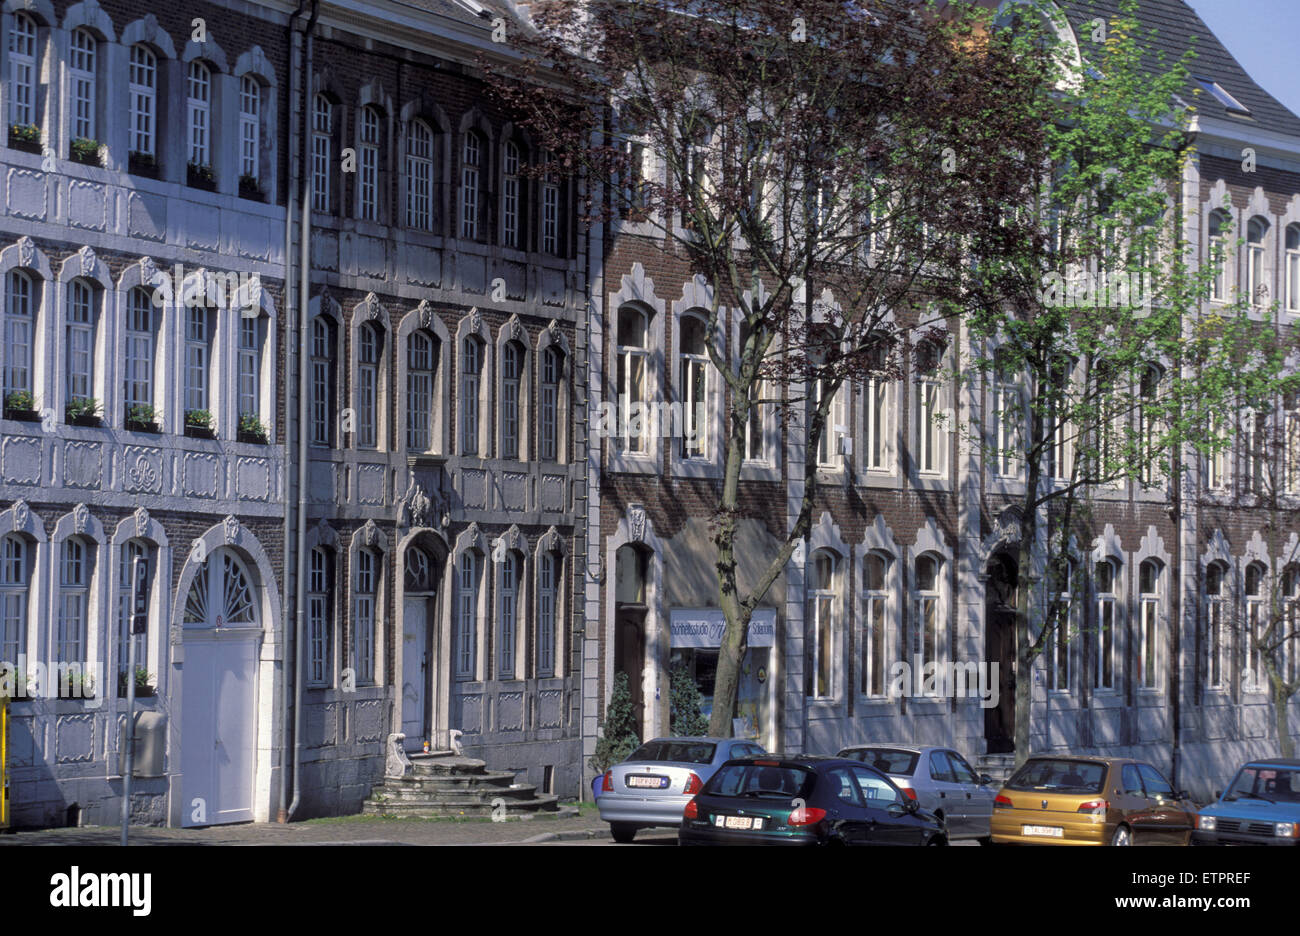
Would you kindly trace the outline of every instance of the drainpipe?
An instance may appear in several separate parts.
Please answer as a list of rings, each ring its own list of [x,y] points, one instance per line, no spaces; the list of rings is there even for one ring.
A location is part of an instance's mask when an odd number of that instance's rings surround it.
[[[299,172],[299,197],[301,206],[298,310],[298,319],[302,327],[298,350],[299,355],[298,370],[298,486],[295,609],[295,662],[292,767],[293,797],[288,810],[288,819],[292,820],[300,803],[301,784],[300,739],[302,717],[303,656],[300,651],[304,640],[306,596],[303,585],[306,575],[306,554],[305,549],[309,453],[307,428],[308,420],[308,343],[305,339],[309,308],[310,269],[311,203],[307,189],[307,173]],[[312,34],[319,16],[319,0],[312,0],[312,14],[304,29],[305,61],[303,72],[303,166],[308,135],[305,122],[309,113],[313,56]]]
[[[288,94],[286,99],[289,135],[286,153],[286,217],[284,235],[284,318],[288,326],[284,348],[286,372],[291,374],[289,363],[291,351],[298,343],[297,308],[293,280],[292,247],[297,173],[296,148],[297,131],[296,108],[297,22],[305,8],[307,0],[299,0],[298,8],[291,14],[288,25],[288,36],[290,65]],[[285,389],[284,428],[285,450],[285,490],[283,532],[283,562],[286,570],[292,554],[292,536],[295,521],[292,482],[294,469],[293,442],[296,423],[290,383],[287,379]],[[286,666],[279,702],[277,724],[285,729],[294,683],[289,680]],[[277,822],[287,823],[286,799],[288,795],[289,775],[282,762],[278,799]],[[288,627],[292,597],[289,577],[284,575],[281,621]],[[286,733],[281,748],[288,752],[288,738]],[[286,637],[284,651],[287,665],[288,641]]]

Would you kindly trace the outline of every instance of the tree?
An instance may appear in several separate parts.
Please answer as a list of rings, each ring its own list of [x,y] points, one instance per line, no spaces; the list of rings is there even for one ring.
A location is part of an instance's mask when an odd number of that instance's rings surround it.
[[[606,708],[601,737],[597,740],[596,749],[590,759],[590,767],[601,774],[611,766],[624,760],[634,752],[640,744],[640,740],[635,709],[632,702],[626,673],[617,673],[614,678],[609,702]]]
[[[805,457],[802,473],[788,478],[800,493],[798,513],[753,581],[740,582],[736,561],[740,521],[750,511],[740,479],[752,409],[771,406],[805,440],[805,452],[836,456],[835,402],[845,381],[897,376],[906,347],[925,336],[942,346],[953,324],[927,304],[956,294],[972,241],[994,252],[1008,249],[998,232],[1000,206],[1017,203],[1029,173],[1023,154],[1040,152],[1042,129],[1022,100],[1038,89],[1049,63],[1044,53],[1019,54],[984,12],[967,6],[805,0],[795,12],[776,0],[561,1],[533,8],[537,35],[521,41],[524,72],[487,69],[495,91],[559,168],[589,182],[587,220],[616,222],[659,244],[708,284],[712,296],[706,326],[708,360],[726,391],[722,478],[713,528],[719,603],[725,618],[709,732],[729,737],[749,619],[808,533],[818,495],[818,457]],[[607,447],[633,443],[606,437]]]
[[[704,736],[710,725],[702,713],[702,696],[696,683],[688,668],[683,663],[679,662],[672,667],[670,675],[670,720],[672,733],[677,736]]]

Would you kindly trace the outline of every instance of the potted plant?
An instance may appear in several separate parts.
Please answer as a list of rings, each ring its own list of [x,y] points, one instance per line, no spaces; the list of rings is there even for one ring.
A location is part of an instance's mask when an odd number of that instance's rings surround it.
[[[41,154],[41,137],[40,128],[35,124],[12,124],[9,130],[9,146],[14,149],[37,154]]]
[[[207,191],[216,191],[216,178],[211,166],[190,162],[187,165],[187,185]]]
[[[240,415],[236,441],[263,445],[268,444],[268,432],[266,427],[255,413],[247,412]]]
[[[258,201],[265,201],[265,196],[261,189],[260,183],[257,177],[249,174],[242,174],[239,179],[239,196],[246,199]]]
[[[65,420],[68,425],[96,427],[103,425],[99,415],[99,403],[94,397],[75,397],[65,405]]]
[[[612,766],[626,759],[641,744],[636,724],[636,713],[632,703],[627,673],[616,673],[600,737],[597,742],[594,754],[589,759],[589,766],[596,772],[592,782],[593,799],[600,795],[604,773]]]
[[[35,406],[34,396],[28,391],[10,391],[4,398],[4,418],[28,422],[39,422],[41,418]]]
[[[70,149],[71,160],[85,165],[102,166],[102,146],[99,141],[91,139],[78,137],[71,140]]]
[[[190,409],[185,411],[184,418],[184,433],[187,437],[210,439],[215,439],[215,433],[212,427],[213,418],[209,410],[201,409]]]
[[[137,667],[135,671],[135,694],[137,698],[152,697],[156,695],[156,688],[151,681],[152,678],[145,667]],[[127,673],[124,669],[118,672],[118,695],[121,699],[127,696]]]
[[[159,172],[158,165],[155,155],[148,153],[132,151],[128,155],[128,171],[132,174],[157,179]]]
[[[160,430],[158,425],[159,413],[151,404],[143,403],[141,404],[132,404],[127,406],[125,418],[125,426],[127,430],[157,434]]]
[[[69,668],[68,670],[59,673],[57,677],[58,683],[57,688],[59,699],[95,699],[95,686],[93,674],[82,670]]]

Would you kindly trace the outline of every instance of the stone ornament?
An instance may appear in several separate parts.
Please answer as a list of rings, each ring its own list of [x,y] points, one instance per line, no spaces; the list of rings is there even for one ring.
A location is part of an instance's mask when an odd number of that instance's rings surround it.
[[[83,535],[87,530],[90,518],[90,513],[88,508],[85,503],[78,503],[72,511],[74,531],[79,535]]]
[[[15,529],[26,529],[30,516],[30,510],[26,500],[18,500],[13,507]]]
[[[135,527],[135,534],[138,539],[144,537],[150,522],[150,517],[148,511],[143,507],[138,507],[134,513]]]
[[[646,528],[646,511],[642,504],[631,504],[628,509],[628,517],[630,534],[632,539],[637,542],[643,542]]]
[[[97,260],[94,250],[88,245],[84,245],[78,252],[80,261],[80,274],[83,276],[91,276],[96,268]]]
[[[17,244],[20,264],[25,267],[32,267],[35,261],[35,254],[36,250],[34,242],[31,237],[24,235],[18,239]]]
[[[228,544],[235,542],[240,533],[240,521],[232,515],[228,515],[223,521],[223,529],[225,542]]]

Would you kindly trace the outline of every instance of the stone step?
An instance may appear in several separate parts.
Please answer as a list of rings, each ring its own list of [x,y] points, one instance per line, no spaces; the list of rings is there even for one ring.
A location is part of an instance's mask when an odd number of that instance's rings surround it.
[[[508,773],[487,773],[476,775],[446,774],[413,774],[403,778],[385,778],[383,784],[400,788],[452,791],[485,788],[494,789],[507,788],[514,785],[515,775]]]
[[[436,803],[419,803],[388,801],[377,801],[373,799],[364,802],[362,814],[416,818],[476,817],[491,817],[496,809],[492,804],[475,801],[460,803],[450,800],[443,800]],[[522,817],[545,813],[560,812],[557,797],[548,795],[520,801],[508,801],[504,804],[507,817]]]
[[[445,789],[429,790],[418,787],[402,787],[394,786],[392,780],[372,790],[372,798],[381,796],[390,801],[436,803],[489,803],[498,798],[508,801],[526,801],[536,797],[536,787],[531,785],[522,785],[518,787],[501,787],[481,788],[470,790],[449,790]]]
[[[481,775],[487,772],[485,761],[451,754],[432,754],[418,754],[409,756],[412,766],[412,772],[418,775],[436,776],[451,775]]]

